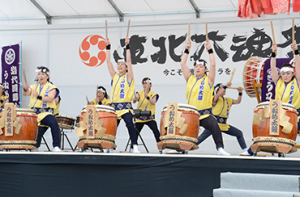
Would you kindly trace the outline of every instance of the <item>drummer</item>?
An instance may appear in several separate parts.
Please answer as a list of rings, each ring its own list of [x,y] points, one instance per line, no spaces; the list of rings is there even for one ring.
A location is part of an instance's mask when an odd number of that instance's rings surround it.
[[[126,61],[123,59],[119,59],[117,66],[118,74],[114,69],[113,65],[110,59],[111,57],[110,47],[111,47],[109,39],[105,37],[106,49],[106,58],[108,69],[112,79],[112,87],[111,91],[112,103],[112,107],[114,107],[118,116],[118,126],[122,118],[124,120],[130,136],[131,142],[133,145],[133,153],[141,153],[138,151],[137,138],[137,132],[134,126],[133,121],[133,110],[131,102],[133,98],[134,94],[135,85],[132,65],[131,60],[130,48],[129,43],[129,38],[127,37],[125,38],[126,50]]]
[[[39,125],[38,128],[38,133],[36,139],[36,144],[34,146],[36,147],[35,151],[38,151],[38,147],[39,148],[41,144],[41,140],[45,133],[48,129],[50,127],[43,125]],[[58,116],[59,114],[59,109],[61,102],[61,98],[59,94],[55,99],[56,106],[53,113],[54,116]],[[58,135],[61,137],[61,134]],[[51,82],[50,82],[51,84],[53,83]]]
[[[290,63],[285,63],[281,66],[280,73],[279,75],[277,69],[276,64],[276,60],[277,44],[273,44],[272,47],[271,66],[271,72],[272,78],[276,86],[275,89],[275,100],[281,100],[281,102],[291,104],[295,107],[298,113],[298,130],[300,127],[299,121],[300,115],[300,93],[299,89],[300,69],[300,58],[298,49],[296,41],[295,43],[294,41],[291,45],[292,50],[294,51],[295,65],[295,73],[293,67]],[[254,155],[250,147],[248,150],[248,155]]]
[[[155,137],[156,141],[157,142],[161,141],[160,138],[160,133],[158,129],[157,124],[155,120],[155,105],[158,100],[159,96],[158,94],[151,89],[152,85],[152,82],[150,78],[146,77],[142,80],[143,90],[137,92],[133,100],[133,103],[136,103],[138,101],[137,109],[141,109],[143,111],[150,111],[151,113],[150,117],[145,116],[141,116],[141,117],[135,119],[135,125],[138,133],[138,135],[141,131],[145,124],[146,125],[151,129]]]
[[[216,67],[214,55],[208,37],[206,43],[206,48],[209,54],[210,63],[209,74],[206,74],[207,70],[207,62],[202,59],[197,60],[194,64],[194,70],[196,75],[192,75],[186,63],[188,58],[189,50],[191,47],[191,43],[189,40],[186,44],[186,48],[182,56],[181,61],[181,66],[184,77],[186,81],[186,90],[187,104],[195,106],[200,114],[199,124],[203,127],[211,132],[219,155],[231,155],[223,149],[223,140],[220,128],[219,128],[217,120],[213,117],[212,112],[212,97],[214,89],[214,83],[215,79]]]
[[[35,112],[38,116],[38,123],[41,125],[49,126],[51,129],[53,144],[53,152],[61,152],[60,147],[60,142],[59,138],[60,131],[58,126],[57,121],[53,114],[53,111],[56,106],[55,99],[59,93],[59,91],[54,84],[49,83],[50,73],[49,68],[42,66],[36,68],[36,72],[38,73],[37,78],[38,83],[30,86],[26,83],[24,83],[23,88],[23,96],[30,96],[30,100],[29,105]]]
[[[213,102],[212,107],[213,114],[217,121],[220,128],[223,133],[236,137],[239,144],[244,153],[241,154],[245,154],[247,151],[247,147],[243,135],[242,131],[232,126],[227,124],[227,119],[228,119],[231,107],[234,104],[240,104],[242,97],[242,88],[240,87],[236,90],[238,90],[238,98],[235,100],[231,98],[227,97],[224,97],[226,93],[226,88],[232,84],[229,81],[226,86],[221,84],[220,83],[215,86],[214,90],[215,94],[213,98]],[[205,140],[205,139],[211,135],[211,131],[207,130],[206,128],[198,138],[198,143],[196,144],[199,144]]]
[[[0,88],[1,102],[0,100],[1,104],[0,112],[2,112],[3,108],[4,110],[4,105],[9,102],[9,98],[6,94],[5,92],[4,85],[3,83],[0,83]]]
[[[106,90],[103,86],[99,86],[98,85],[97,90],[96,98],[86,104],[91,105],[106,105],[110,106],[111,104],[111,100],[110,102],[109,97]]]

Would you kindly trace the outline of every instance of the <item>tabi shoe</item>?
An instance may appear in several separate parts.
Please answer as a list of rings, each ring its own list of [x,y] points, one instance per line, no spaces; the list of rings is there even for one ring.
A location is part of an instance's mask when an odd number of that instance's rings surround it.
[[[60,148],[56,146],[57,147],[54,147],[52,152],[62,152]]]
[[[180,154],[182,152],[175,150],[172,150],[168,151],[168,154]]]
[[[225,151],[221,146],[219,149],[218,147],[218,151],[217,155],[230,156],[230,154]]]
[[[138,149],[138,145],[133,145],[133,153],[139,154],[140,152]]]

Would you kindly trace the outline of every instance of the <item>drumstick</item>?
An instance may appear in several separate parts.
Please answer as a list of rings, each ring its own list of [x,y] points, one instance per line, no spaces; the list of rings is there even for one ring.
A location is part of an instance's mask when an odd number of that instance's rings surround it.
[[[106,38],[108,38],[108,31],[107,24],[107,20],[105,20],[106,33]]]
[[[86,99],[89,104],[89,100],[87,96],[86,95]]]
[[[272,21],[270,21],[272,33],[273,41],[274,44],[276,44],[274,30]],[[277,55],[277,51],[275,51],[276,56]]]
[[[206,24],[206,39],[208,39],[208,32],[207,21]]]
[[[238,87],[235,87],[227,86],[227,88],[232,89],[240,89]],[[241,88],[243,91],[244,89],[245,88]]]
[[[130,19],[128,22],[127,35],[126,37],[130,36],[129,35],[130,22]]]
[[[23,74],[25,83],[27,84],[26,74],[25,73],[25,69],[23,67]]]
[[[232,74],[229,82],[231,83],[234,75],[235,73],[236,68],[234,68],[232,72]]]
[[[190,24],[189,22],[188,35],[188,41],[190,41]]]
[[[295,38],[294,37],[295,33],[294,28],[294,18],[292,18],[292,44],[294,42]],[[294,54],[294,49],[293,52]]]

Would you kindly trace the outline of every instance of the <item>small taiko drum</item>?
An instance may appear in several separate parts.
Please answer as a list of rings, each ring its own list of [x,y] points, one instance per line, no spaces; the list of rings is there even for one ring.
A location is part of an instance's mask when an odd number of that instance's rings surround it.
[[[79,126],[76,130],[76,134],[80,139],[78,143],[77,144],[78,148],[92,148],[109,149],[114,148],[116,147],[115,143],[117,128],[117,115],[113,107],[101,105],[95,105],[96,110],[95,111],[95,118],[94,126],[95,126],[94,138],[89,138],[87,135],[87,118],[89,114],[87,113],[86,108],[87,106],[83,108],[81,112],[81,116],[79,116],[80,119]]]
[[[74,127],[75,119],[71,117],[61,115],[57,115],[56,117],[55,115],[58,124],[59,126],[59,128],[64,129],[74,129]]]
[[[199,132],[199,121],[200,115],[196,107],[190,105],[184,104],[180,104],[175,103],[177,107],[175,119],[174,131],[168,130],[169,126],[173,124],[172,121],[170,124],[170,114],[175,113],[168,111],[168,105],[164,107],[161,113],[160,130],[161,138],[160,136],[161,141],[157,145],[159,150],[167,148],[178,150],[192,150],[200,148],[195,144],[199,141],[197,139]]]
[[[30,109],[20,108],[15,108],[16,110],[16,116],[14,122],[13,131],[11,136],[7,136],[7,133],[4,126],[1,130],[2,131],[0,135],[0,149],[5,149],[28,150],[35,149],[34,145],[36,142],[36,138],[38,130],[38,127],[37,116],[34,111],[35,110]],[[4,121],[4,115],[5,111],[4,109],[0,116],[0,125],[2,125]],[[18,122],[16,121],[19,120]]]
[[[269,102],[263,102],[258,104],[254,111],[253,124],[253,139],[254,143],[251,147],[252,151],[255,152],[263,151],[267,152],[280,153],[288,153],[297,151],[293,146],[297,143],[295,142],[298,130],[297,117],[297,111],[294,106],[286,103],[281,103],[281,109],[278,109],[279,113],[274,116],[279,119],[275,121],[279,123],[279,130],[275,133],[270,133],[270,117],[273,116],[274,110],[270,109]]]

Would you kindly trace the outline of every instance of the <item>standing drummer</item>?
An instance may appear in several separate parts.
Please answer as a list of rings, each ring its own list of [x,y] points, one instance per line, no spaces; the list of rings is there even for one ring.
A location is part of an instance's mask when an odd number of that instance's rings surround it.
[[[106,105],[110,106],[111,104],[111,100],[110,102],[109,97],[106,90],[103,86],[97,86],[97,91],[96,98],[86,104],[91,105]]]
[[[126,50],[126,61],[123,59],[118,60],[117,68],[118,74],[114,69],[113,65],[110,59],[111,58],[110,47],[111,47],[109,39],[105,37],[106,49],[106,58],[108,69],[112,79],[112,87],[111,91],[112,103],[112,107],[114,107],[118,116],[118,126],[122,118],[125,122],[131,139],[131,144],[133,144],[133,153],[141,153],[138,151],[137,138],[137,132],[134,126],[133,121],[133,110],[131,102],[133,98],[134,94],[135,85],[132,65],[131,60],[130,48],[129,43],[129,38],[127,37],[125,38]]]
[[[145,124],[146,125],[151,129],[155,137],[156,141],[156,142],[160,142],[160,132],[159,132],[155,118],[155,105],[159,97],[159,95],[151,89],[152,85],[152,82],[150,78],[146,77],[142,80],[143,90],[137,92],[133,100],[133,103],[136,103],[138,101],[137,109],[139,109],[143,111],[149,111],[151,112],[151,116],[147,117],[148,116],[142,116],[138,118],[135,119],[135,125],[138,133],[138,135],[141,131]]]
[[[297,117],[298,125],[298,130],[300,127],[299,123],[300,113],[300,93],[299,89],[300,69],[300,58],[298,49],[296,41],[295,43],[294,41],[291,45],[292,50],[294,51],[295,65],[295,73],[293,66],[287,62],[282,65],[281,64],[280,73],[279,75],[277,69],[276,64],[276,60],[277,44],[273,44],[272,47],[271,66],[271,72],[272,78],[276,86],[275,89],[275,100],[281,100],[281,102],[286,103],[293,105],[296,109],[298,113],[298,119]],[[254,155],[250,147],[248,150],[248,155]]]
[[[184,53],[181,59],[181,66],[184,77],[186,81],[186,90],[187,104],[195,106],[200,114],[199,125],[211,131],[218,152],[217,155],[231,155],[224,150],[223,140],[220,128],[219,128],[217,120],[213,117],[212,112],[212,97],[214,89],[214,85],[216,69],[215,58],[208,37],[206,43],[206,48],[209,54],[210,63],[209,74],[206,74],[207,70],[207,62],[202,59],[197,60],[194,64],[194,70],[196,75],[192,75],[187,65],[186,64],[190,48],[191,48],[191,43],[188,39]]]
[[[53,111],[56,107],[55,99],[59,94],[59,92],[55,85],[51,84],[49,81],[50,76],[50,72],[48,68],[43,66],[39,66],[41,67],[37,67],[36,72],[38,72],[37,79],[38,83],[30,86],[25,82],[23,86],[23,96],[30,96],[30,100],[29,105],[35,112],[38,116],[37,120],[39,124],[51,127],[52,138],[53,140],[53,152],[61,152],[60,147],[60,142],[59,138],[60,136],[60,132],[57,121],[53,114]]]

